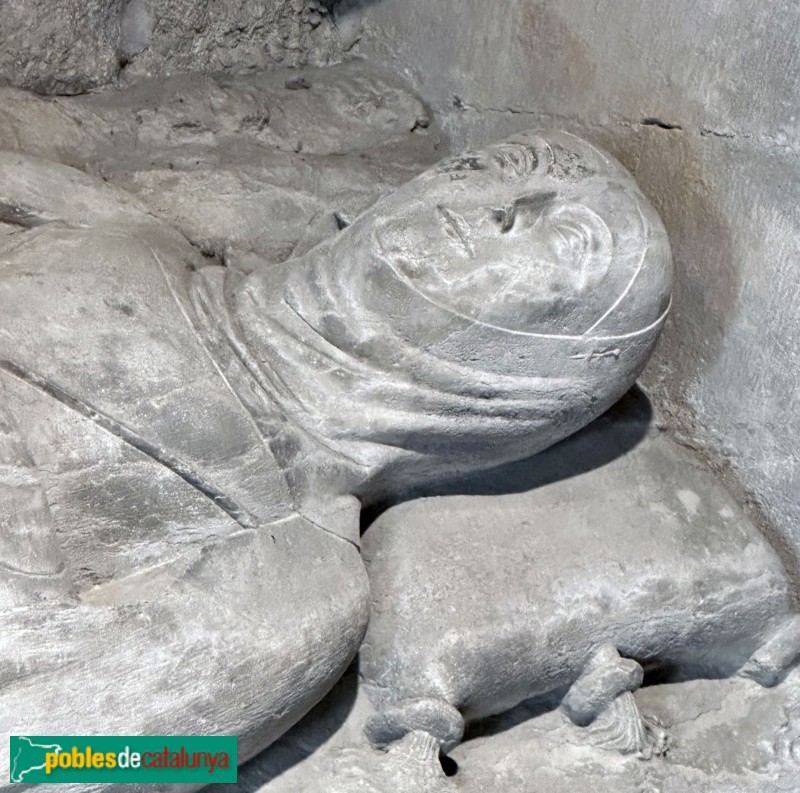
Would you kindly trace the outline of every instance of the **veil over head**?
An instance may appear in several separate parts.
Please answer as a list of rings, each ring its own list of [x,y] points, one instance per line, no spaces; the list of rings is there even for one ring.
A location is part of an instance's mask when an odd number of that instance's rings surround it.
[[[317,439],[361,466],[396,470],[412,461],[415,476],[486,467],[533,454],[560,440],[601,414],[633,384],[650,354],[669,308],[671,283],[671,257],[666,233],[658,216],[622,166],[597,148],[565,132],[532,131],[511,137],[508,141],[442,161],[375,205],[335,237],[296,260],[253,273],[235,293],[236,314],[249,348],[260,350],[259,380],[289,417]]]

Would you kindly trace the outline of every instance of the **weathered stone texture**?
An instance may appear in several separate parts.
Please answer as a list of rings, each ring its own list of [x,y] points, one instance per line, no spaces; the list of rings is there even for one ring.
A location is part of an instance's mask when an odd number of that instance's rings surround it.
[[[306,0],[200,0],[131,0],[124,19],[122,45],[134,59],[132,72],[158,74],[187,70],[196,71],[245,70],[280,63],[287,66],[324,60],[337,52],[337,39],[326,7],[323,3]]]
[[[0,36],[2,43],[0,50],[0,79],[42,93],[74,93],[97,87],[113,80],[119,69],[118,47],[119,39],[119,17],[125,0],[4,0],[0,5]]]
[[[0,147],[70,164],[111,182],[142,198],[154,212],[177,227],[197,246],[247,270],[260,261],[282,261],[302,239],[306,245],[326,229],[317,227],[337,211],[350,219],[446,153],[446,148],[423,103],[397,81],[364,62],[356,61],[325,68],[263,70],[245,75],[180,74],[167,78],[145,78],[124,90],[74,97],[43,98],[12,88],[0,89]],[[286,87],[302,77],[304,88]]]
[[[4,44],[0,53],[0,80],[45,94],[78,94],[113,82],[121,76],[164,75],[179,71],[242,71],[280,63],[287,66],[334,61],[343,48],[326,3],[309,0],[199,0],[4,0],[0,5],[0,33]]]

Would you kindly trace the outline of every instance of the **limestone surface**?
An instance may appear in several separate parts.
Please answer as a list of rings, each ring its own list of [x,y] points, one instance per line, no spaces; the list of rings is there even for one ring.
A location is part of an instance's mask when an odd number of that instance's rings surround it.
[[[240,75],[181,74],[165,79],[143,79],[124,90],[70,98],[48,99],[12,89],[1,89],[0,147],[54,160],[86,171],[136,194],[160,217],[177,227],[202,250],[240,268],[251,269],[262,261],[284,261],[300,242],[313,242],[335,229],[334,212],[349,220],[448,152],[422,102],[395,80],[367,63],[356,61],[325,69],[284,69]],[[305,87],[289,88],[300,79]]]
[[[366,623],[366,576],[352,538],[357,535],[357,505],[340,507],[333,494],[305,507],[269,444],[297,445],[265,407],[243,406],[236,389],[236,357],[214,343],[225,308],[214,303],[218,279],[312,246],[393,186],[418,172],[434,155],[439,136],[426,133],[421,102],[369,70],[305,73],[305,88],[286,88],[297,72],[226,83],[220,78],[155,82],[114,95],[53,100],[5,88],[0,163],[1,300],[4,305],[1,386],[3,655],[2,732],[34,734],[136,732],[159,734],[237,733],[242,760],[269,744],[330,689],[358,648]],[[199,175],[194,205],[177,183],[171,200],[154,208],[133,196],[137,174],[154,168],[156,153]],[[236,164],[229,191],[208,189],[223,162]],[[160,210],[190,234],[190,240],[155,215]],[[244,224],[248,202],[256,204],[250,225]]]
[[[339,60],[350,45],[342,39],[329,11],[329,3],[315,0],[269,0],[260,3],[247,0],[77,0],[7,0],[0,7],[0,24],[4,45],[0,58],[0,81],[45,94],[78,94],[119,81],[126,82],[147,75],[165,76],[177,72],[239,72],[274,66],[298,66],[310,63],[325,64]]]
[[[3,37],[3,47],[0,53],[0,80],[42,93],[77,93],[112,82],[120,68],[118,51],[119,35],[119,20],[125,0],[59,0],[40,2],[36,0],[9,0],[0,7],[0,27]]]
[[[624,170],[610,157],[573,136],[555,131],[531,131],[484,149],[443,161],[378,202],[341,232],[302,257],[254,272],[235,289],[234,300],[244,339],[253,348],[274,350],[259,375],[279,399],[300,402],[299,422],[349,461],[352,491],[365,503],[423,482],[443,482],[458,472],[479,470],[536,453],[577,430],[616,401],[634,382],[652,349],[669,308],[671,276],[670,248],[658,218]]]
[[[564,133],[528,133],[446,161],[401,188],[448,152],[425,104],[363,61],[327,70],[250,71],[337,58],[361,37],[421,86],[458,146],[543,124],[568,127],[620,156],[666,221],[678,262],[677,304],[650,379],[671,411],[672,426],[726,453],[790,540],[797,539],[796,281],[797,237],[796,9],[601,0],[595,7],[513,0],[501,15],[490,4],[289,0],[8,0],[0,5],[0,79],[47,94],[79,94],[118,80],[125,91],[56,99],[0,90],[0,252],[0,732],[48,732],[109,731],[109,713],[119,715],[119,731],[235,731],[243,758],[273,742],[329,689],[353,656],[366,627],[367,585],[357,546],[357,509],[419,491],[460,495],[399,506],[367,531],[375,616],[361,660],[366,687],[347,675],[331,697],[243,771],[239,791],[471,791],[671,793],[796,793],[800,771],[800,677],[791,668],[800,638],[788,577],[798,569],[781,545],[790,572],[697,457],[616,414],[568,442],[491,476],[469,473],[543,449],[598,415],[635,380],[663,325],[670,291],[669,251],[659,219],[614,159]]]
[[[552,695],[576,725],[592,726],[590,739],[646,755],[667,750],[665,733],[639,716],[629,693],[640,687],[645,673],[687,677],[744,674],[767,686],[774,685],[800,655],[800,620],[792,604],[789,579],[777,555],[725,491],[688,454],[665,438],[650,438],[601,468],[558,479],[529,493],[498,498],[450,497],[410,502],[389,510],[370,527],[362,541],[370,581],[372,613],[359,664],[366,686],[380,712],[369,723],[367,733],[374,744],[384,747],[410,730],[427,730],[448,750],[461,740],[465,723],[504,711],[533,696]],[[595,431],[572,441],[575,460],[598,439]]]
[[[419,765],[403,774],[392,753],[371,749],[363,741],[363,727],[374,711],[355,674],[346,675],[327,699],[268,750],[240,768],[238,785],[225,787],[238,793],[352,793],[357,790],[366,793],[486,793],[572,793],[587,790],[617,793],[795,793],[800,762],[800,677],[795,670],[781,685],[769,690],[742,679],[688,681],[647,686],[634,694],[638,707],[667,726],[670,734],[669,752],[646,761],[588,744],[582,730],[559,713],[533,701],[475,726],[442,764],[452,776],[436,779],[429,789],[416,783],[423,772]],[[221,787],[212,786],[211,793],[226,793]]]
[[[393,492],[531,455],[582,427],[629,388],[649,357],[669,307],[671,273],[669,246],[657,216],[619,163],[576,137],[537,130],[440,163],[391,193],[388,188],[406,167],[394,148],[431,156],[437,141],[418,101],[400,89],[343,68],[324,108],[339,135],[317,133],[313,73],[278,85],[279,101],[262,102],[261,83],[174,83],[106,96],[53,101],[16,93],[2,130],[12,150],[0,152],[0,383],[3,391],[0,477],[3,529],[0,595],[3,611],[0,732],[30,734],[84,733],[236,734],[242,761],[272,743],[328,691],[357,652],[367,621],[367,578],[358,550],[358,509]],[[261,150],[306,170],[310,192],[322,163],[346,156],[375,163],[362,172],[344,167],[328,184],[355,212],[329,201],[319,224],[309,207],[283,217],[271,191],[280,168],[272,158],[259,187],[275,210],[237,235],[239,208],[227,220],[213,215],[245,192],[237,187],[212,206],[195,200],[186,222],[120,177],[103,177],[102,163],[141,163],[157,150],[213,163],[218,141],[232,157],[241,145],[250,164]],[[408,770],[421,784],[444,785],[431,735],[415,734],[394,750],[387,781]],[[308,153],[286,144],[293,130],[307,127]],[[68,121],[52,139],[41,133],[41,118]],[[219,222],[210,239],[197,234],[204,217]],[[279,114],[271,130],[263,122],[270,107]],[[233,256],[241,250],[254,255],[249,264]],[[63,164],[87,150],[89,161]],[[161,144],[174,133],[174,151]]]
[[[510,0],[498,14],[495,4],[460,0],[388,2],[345,1],[336,9],[361,31],[360,53],[386,59],[408,74],[457,148],[489,141],[535,125],[557,125],[606,148],[627,167],[658,210],[670,236],[676,264],[675,306],[658,350],[643,377],[654,398],[670,418],[671,430],[730,465],[732,483],[737,481],[797,555],[800,545],[800,394],[796,362],[800,356],[798,271],[800,264],[800,126],[798,122],[800,3],[699,4],[690,0],[607,0],[549,3],[538,0]]]
[[[4,152],[0,157],[0,182],[3,186],[0,297],[3,318],[0,348],[0,497],[3,539],[0,572],[2,683],[0,690],[0,734],[236,734],[242,760],[268,745],[319,700],[347,667],[363,636],[367,614],[367,583],[358,550],[334,531],[303,516],[267,443],[207,352],[185,289],[204,258],[181,236],[124,193],[65,166]]]
[[[696,541],[679,542],[680,535],[717,533],[720,551],[731,536],[727,557],[732,568],[738,547],[753,545],[742,555],[762,557],[783,588],[774,558],[748,520],[700,459],[678,446],[652,424],[647,404],[636,394],[574,437],[527,461],[452,486],[452,492],[475,495],[422,500],[389,512],[366,531],[366,546],[375,527],[393,530],[382,539],[400,546],[426,529],[425,541],[443,550],[436,562],[452,573],[446,587],[434,571],[421,583],[430,599],[438,597],[444,613],[447,595],[463,582],[465,539],[477,520],[485,532],[476,548],[496,561],[501,556],[500,581],[504,567],[518,565],[521,541],[512,530],[540,545],[553,538],[547,525],[592,533],[591,546],[622,531],[634,536],[632,554],[643,539],[672,545],[668,558],[682,552],[696,559]],[[800,670],[794,668],[777,686],[768,689],[745,677],[710,679],[690,670],[651,670],[646,685],[632,694],[639,711],[668,735],[667,751],[646,761],[598,742],[590,729],[574,725],[551,696],[532,699],[506,712],[469,724],[464,739],[442,764],[451,776],[436,783],[444,790],[478,793],[488,790],[530,793],[595,790],[605,793],[695,793],[787,793],[795,791],[800,767]],[[355,669],[316,710],[266,752],[241,769],[238,791],[271,793],[365,790],[381,793],[418,790],[414,782],[400,778],[391,753],[370,748],[363,731],[376,712]],[[469,512],[449,512],[463,531],[451,533],[447,552],[437,545],[436,530],[446,516],[444,506],[452,501],[472,503]],[[345,764],[353,775],[372,773],[375,786],[351,787],[341,781]],[[525,665],[541,646],[535,636],[521,662]],[[697,592],[710,607],[716,595],[710,588]],[[474,628],[461,624],[468,642]],[[392,773],[390,786],[379,786]],[[631,578],[643,573],[629,568]],[[405,595],[412,601],[419,590]]]

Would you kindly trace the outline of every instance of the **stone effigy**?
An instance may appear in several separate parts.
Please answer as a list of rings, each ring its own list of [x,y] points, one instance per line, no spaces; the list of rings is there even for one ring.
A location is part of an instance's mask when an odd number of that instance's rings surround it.
[[[768,689],[735,671],[757,641],[748,614],[763,613],[763,633],[794,611],[786,601],[787,575],[739,503],[696,453],[681,446],[659,427],[646,398],[634,389],[600,419],[547,451],[494,472],[449,483],[445,491],[460,495],[415,500],[386,511],[366,531],[362,539],[372,588],[372,618],[359,669],[346,674],[329,698],[240,773],[240,789],[266,793],[433,790],[538,792],[595,789],[604,793],[637,793],[649,789],[719,793],[786,793],[795,790],[800,750],[800,668],[795,666],[778,685]],[[536,669],[548,652],[574,652],[600,582],[605,580],[608,612],[597,612],[598,625],[617,619],[621,629],[635,606],[630,590],[658,583],[664,594],[637,615],[642,643],[658,632],[674,653],[682,636],[663,629],[680,621],[654,621],[658,613],[693,600],[699,607],[683,621],[687,629],[706,619],[711,630],[671,665],[648,663],[647,685],[623,696],[623,707],[611,707],[589,727],[577,727],[559,706],[565,689],[534,698],[500,714],[468,723],[465,738],[441,762],[452,777],[442,779],[437,755],[411,749],[426,744],[417,731],[381,750],[371,749],[363,733],[382,722],[400,685],[413,683],[437,648],[458,637],[464,652],[460,671],[439,679],[470,687],[490,674],[502,688],[515,680],[514,671]],[[531,604],[538,603],[543,628],[518,651],[507,653],[510,629],[536,617]],[[652,740],[644,744],[643,763],[628,726],[640,723],[630,702],[644,715]],[[535,596],[548,594],[549,590],[570,593],[570,615]],[[382,666],[391,688],[374,690],[369,674]],[[739,637],[733,646],[713,641],[727,624]],[[545,645],[558,626],[569,628],[564,645]],[[481,617],[490,609],[496,617],[488,627]],[[479,667],[466,664],[481,657],[491,659]],[[667,753],[656,751],[666,731]],[[492,690],[480,687],[484,701]]]
[[[358,553],[351,543],[312,524],[295,510],[283,475],[264,438],[211,357],[189,313],[192,303],[181,294],[205,259],[180,236],[123,193],[69,168],[6,153],[1,159],[4,231],[0,286],[2,313],[2,508],[4,551],[0,580],[3,680],[0,690],[0,731],[23,734],[125,733],[229,732],[239,735],[244,758],[269,743],[321,697],[349,663],[360,642],[366,619],[367,585]]]
[[[368,618],[368,587],[358,548],[358,510],[395,489],[476,471],[540,451],[593,420],[629,388],[646,362],[669,307],[671,264],[666,236],[658,218],[621,165],[571,134],[535,132],[441,163],[386,197],[326,241],[281,264],[256,268],[250,275],[212,262],[130,195],[70,168],[20,154],[0,153],[0,384],[3,390],[0,497],[6,542],[0,571],[1,641],[0,731],[6,734],[112,733],[181,734],[208,732],[238,735],[241,761],[271,743],[329,690],[358,650]]]

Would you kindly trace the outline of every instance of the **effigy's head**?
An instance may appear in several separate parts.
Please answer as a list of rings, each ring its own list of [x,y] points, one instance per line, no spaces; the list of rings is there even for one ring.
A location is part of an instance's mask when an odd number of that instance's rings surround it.
[[[360,461],[389,460],[428,478],[448,471],[488,467],[532,454],[565,437],[600,415],[634,383],[654,346],[670,304],[671,254],[663,224],[628,172],[608,154],[565,132],[532,131],[443,161],[377,203],[326,246],[310,253],[288,282],[281,299],[296,318],[284,322],[306,350],[295,370],[315,361],[315,375],[304,384],[293,375],[300,416],[317,436]]]
[[[394,194],[376,222],[375,246],[398,275],[427,300],[477,321],[513,332],[580,336],[594,332],[599,336],[639,331],[663,315],[670,299],[671,261],[666,235],[658,217],[622,165],[581,139],[563,132],[530,132],[482,149],[447,159]],[[633,279],[641,280],[633,290]]]

